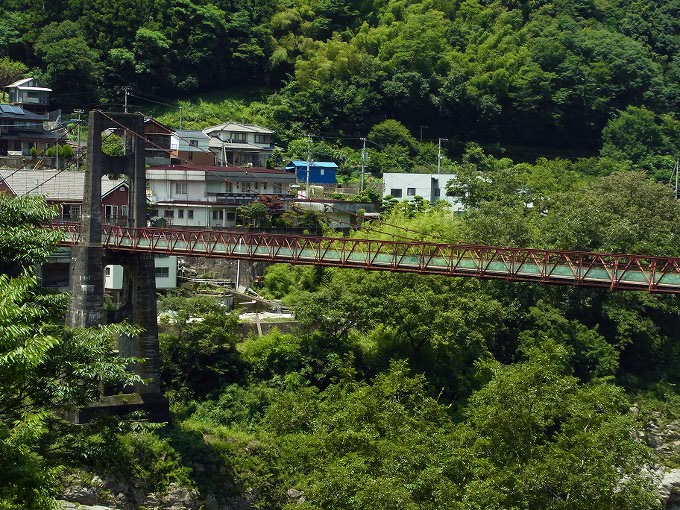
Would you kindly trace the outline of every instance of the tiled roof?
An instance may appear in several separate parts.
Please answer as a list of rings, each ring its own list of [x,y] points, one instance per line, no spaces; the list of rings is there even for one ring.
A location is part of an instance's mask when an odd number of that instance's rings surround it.
[[[206,128],[202,131],[207,134],[216,131],[221,131],[253,133],[266,134],[273,134],[274,131],[255,125],[242,124],[234,122],[227,122],[222,124]]]
[[[169,170],[192,171],[219,172],[252,173],[263,173],[287,175],[291,175],[290,173],[283,170],[279,170],[257,167],[219,166],[197,165],[165,165],[163,166],[153,166],[148,169],[151,170]]]
[[[179,138],[202,138],[206,139],[210,137],[202,131],[198,130],[177,130],[173,133]]]
[[[44,121],[48,119],[44,116],[35,114],[20,107],[15,105],[5,104],[0,104],[0,119],[15,119],[27,121]]]
[[[16,195],[45,195],[48,201],[82,201],[84,196],[85,178],[85,172],[46,170],[6,170],[0,170],[0,178],[10,186]],[[110,179],[105,176],[102,180],[102,195],[105,195],[126,181],[121,179]]]
[[[223,146],[225,149],[234,150],[243,150],[256,152],[260,152],[270,150],[272,149],[267,148],[263,148],[257,145],[247,143],[243,142],[239,143],[235,142],[223,142],[218,138],[212,137],[209,143],[209,147],[215,149],[222,149]]]

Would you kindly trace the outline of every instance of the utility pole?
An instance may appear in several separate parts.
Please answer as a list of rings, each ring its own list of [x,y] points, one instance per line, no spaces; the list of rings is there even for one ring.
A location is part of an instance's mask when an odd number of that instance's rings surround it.
[[[311,154],[311,137],[312,136],[308,135],[307,140],[307,150],[306,173],[306,196],[308,200],[311,200],[309,190],[310,176]]]
[[[438,151],[437,172],[438,176],[441,172],[441,158],[442,160],[441,151],[441,145],[442,141],[448,141],[448,139],[446,138],[439,138],[438,141]]]
[[[125,86],[123,87],[124,93],[124,112],[127,113],[128,113],[128,98],[129,92],[131,88],[130,86]]]
[[[360,139],[363,143],[363,145],[361,157],[361,172],[360,191],[363,192],[364,188],[365,163],[366,155],[366,138],[362,138]]]
[[[81,114],[85,112],[79,108],[73,112],[78,115],[77,136],[77,142],[76,165],[76,170],[79,171],[79,166],[81,150],[80,144],[81,140]]]
[[[420,141],[422,144],[423,140],[423,129],[427,129],[430,127],[425,125],[420,125]]]

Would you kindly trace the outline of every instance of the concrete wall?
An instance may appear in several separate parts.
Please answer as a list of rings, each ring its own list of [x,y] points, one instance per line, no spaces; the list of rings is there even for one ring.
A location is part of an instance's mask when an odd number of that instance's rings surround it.
[[[428,201],[433,203],[440,199],[450,204],[453,211],[461,211],[463,207],[456,197],[451,197],[446,195],[446,188],[447,184],[454,176],[450,174],[423,174],[401,173],[383,173],[383,198],[390,195],[400,201],[409,200],[413,200],[415,196],[419,196]]]

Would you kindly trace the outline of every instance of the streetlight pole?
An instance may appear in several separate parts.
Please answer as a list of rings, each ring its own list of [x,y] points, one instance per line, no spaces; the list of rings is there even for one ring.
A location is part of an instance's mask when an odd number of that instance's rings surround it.
[[[438,151],[437,170],[437,174],[441,174],[441,158],[442,160],[441,151],[441,145],[442,141],[448,141],[448,139],[446,138],[439,138],[438,141]]]
[[[365,163],[366,155],[366,138],[361,138],[363,145],[361,157],[361,172],[360,191],[363,192],[364,188]]]
[[[77,113],[78,117],[77,134],[77,142],[76,165],[76,170],[79,171],[80,154],[81,130],[81,114],[84,113],[82,109],[78,109],[73,112]]]
[[[427,129],[430,127],[425,125],[420,125],[420,141],[422,144],[423,140],[423,129]]]
[[[129,86],[125,86],[123,87],[124,93],[124,113],[128,113],[128,99],[129,91],[131,87]]]
[[[310,176],[311,154],[311,136],[308,136],[307,142],[308,142],[307,150],[306,173],[306,196],[307,200],[311,200],[310,193],[309,194]]]

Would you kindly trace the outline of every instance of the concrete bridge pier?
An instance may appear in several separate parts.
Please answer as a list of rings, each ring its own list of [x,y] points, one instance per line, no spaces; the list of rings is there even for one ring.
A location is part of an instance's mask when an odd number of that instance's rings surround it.
[[[169,417],[168,400],[161,394],[154,259],[151,254],[107,252],[107,259],[124,266],[126,286],[124,293],[126,301],[117,313],[107,315],[104,310],[104,251],[102,247],[101,206],[101,179],[107,175],[123,174],[128,177],[130,190],[129,227],[146,227],[146,195],[144,117],[140,114],[107,113],[92,111],[89,115],[88,150],[81,228],[81,243],[73,248],[70,277],[71,299],[67,315],[67,327],[88,327],[125,320],[143,329],[137,337],[120,339],[119,346],[120,355],[142,358],[145,362],[129,367],[145,381],[131,389],[102,396],[98,402],[68,415],[73,422],[82,423],[89,421],[98,413],[123,415],[133,411],[143,410],[151,421],[167,421]],[[114,157],[102,153],[102,133],[108,130],[124,131],[128,147],[124,156]]]

